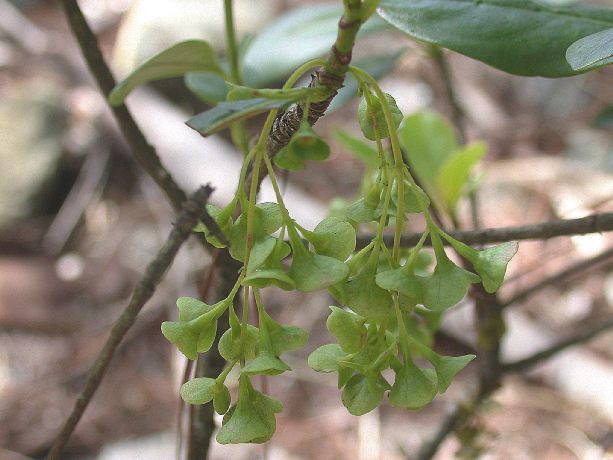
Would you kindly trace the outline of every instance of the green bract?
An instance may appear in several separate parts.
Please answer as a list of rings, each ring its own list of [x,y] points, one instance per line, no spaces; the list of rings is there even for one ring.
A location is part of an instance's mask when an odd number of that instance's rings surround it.
[[[412,409],[418,409],[424,406],[434,399],[437,393],[437,381],[435,372],[431,369],[420,369],[409,358],[395,370],[396,375],[395,380],[390,392],[389,399],[391,404],[397,407]]]
[[[381,105],[381,101],[374,95],[369,95],[372,102],[372,107],[368,103],[369,98],[363,98],[360,102],[358,109],[358,118],[362,132],[367,139],[372,140],[387,138],[390,134]],[[398,128],[402,120],[403,116],[401,112],[397,107],[395,99],[389,94],[385,94],[386,103],[389,105],[391,111],[394,124],[394,129]]]

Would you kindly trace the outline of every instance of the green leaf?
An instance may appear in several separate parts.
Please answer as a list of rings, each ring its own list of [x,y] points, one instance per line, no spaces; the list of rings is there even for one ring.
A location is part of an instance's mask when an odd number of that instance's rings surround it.
[[[320,137],[316,133],[307,121],[302,121],[299,128],[291,138],[289,143],[287,146],[287,154],[292,157],[296,157],[308,160],[323,160],[327,159],[330,153],[330,149],[327,143]]]
[[[318,348],[309,355],[308,360],[308,364],[314,371],[326,373],[334,372],[338,372],[338,360],[347,355],[338,344],[327,344]]]
[[[477,275],[457,266],[447,258],[438,258],[437,254],[437,264],[434,272],[432,276],[425,279],[424,294],[424,303],[426,307],[436,310],[444,310],[456,304],[463,299],[466,294],[471,283],[478,283],[480,279]]]
[[[206,207],[208,213],[215,221],[226,238],[233,224],[231,214],[232,209],[222,209],[212,204],[207,204]],[[201,222],[199,222],[193,231],[203,233],[207,241],[217,248],[225,248],[226,246],[218,237],[212,235],[208,227]]]
[[[366,333],[366,329],[364,325],[365,319],[353,313],[331,305],[332,312],[328,317],[326,325],[331,334],[338,340],[339,344],[343,350],[348,353],[355,353],[361,348],[363,339]]]
[[[214,409],[218,414],[222,415],[228,412],[231,402],[231,397],[230,393],[228,389],[225,385],[221,385],[221,389],[215,393],[213,399],[213,403]]]
[[[228,87],[225,80],[217,74],[210,72],[188,72],[184,78],[184,82],[187,88],[199,99],[206,103],[214,105],[221,101],[225,101],[228,91]]]
[[[308,333],[299,327],[286,325],[282,325],[273,320],[267,312],[261,309],[259,319],[261,329],[265,329],[270,340],[271,351],[278,356],[284,352],[291,351],[302,348],[308,340]]]
[[[255,358],[242,368],[241,373],[249,375],[277,375],[292,369],[289,366],[276,356],[269,352],[261,349]]]
[[[450,357],[437,355],[438,359],[431,361],[435,369],[438,379],[438,391],[443,394],[448,388],[456,374],[464,368],[469,363],[476,358],[476,355],[467,355],[454,357]]]
[[[409,358],[396,373],[395,381],[391,389],[389,396],[390,403],[396,407],[411,409],[418,409],[426,405],[433,400],[437,393],[437,381],[435,372],[431,369],[419,369]]]
[[[357,374],[349,379],[344,388],[342,394],[342,402],[351,414],[357,416],[366,414],[378,406],[383,398],[385,391],[389,389],[389,384],[378,372],[374,375],[367,375]]]
[[[177,44],[152,57],[141,65],[111,91],[108,98],[111,105],[116,106],[122,104],[126,96],[137,86],[155,80],[180,76],[188,72],[198,71],[203,72],[213,72],[223,77],[224,73],[219,65],[214,50],[206,41],[196,40],[188,40]]]
[[[227,101],[233,101],[246,99],[261,98],[290,101],[288,102],[304,101],[308,98],[312,102],[319,102],[331,95],[331,90],[323,86],[319,86],[313,87],[309,86],[284,89],[266,89],[253,88],[246,86],[237,85],[232,83],[226,83],[231,88],[227,95]]]
[[[358,109],[358,118],[361,130],[365,137],[370,140],[382,139],[390,136],[389,131],[384,114],[381,101],[372,93],[371,98],[373,106],[369,108],[366,96],[361,100]],[[394,127],[398,128],[403,118],[402,113],[398,107],[394,98],[385,92],[385,98],[391,112]]]
[[[189,360],[197,360],[197,348],[199,333],[190,327],[189,323],[171,322],[163,322],[161,328],[163,335],[181,351]]]
[[[220,444],[253,443],[262,443],[268,441],[275,432],[276,426],[275,412],[280,412],[280,403],[266,396],[254,389],[247,375],[243,374],[239,379],[239,389],[237,405],[230,415],[225,417],[222,426],[217,434],[216,439]]]
[[[213,305],[209,305],[205,303],[198,299],[190,297],[179,297],[176,302],[179,312],[179,321],[190,321],[197,318],[213,309],[217,304]]]
[[[203,404],[207,403],[213,399],[216,393],[220,391],[220,387],[223,387],[223,384],[219,384],[215,379],[204,377],[202,378],[195,378],[183,384],[180,391],[180,395],[185,402],[189,404]]]
[[[575,71],[586,70],[613,64],[613,27],[582,38],[571,44],[566,52],[566,58],[568,62]]]
[[[226,361],[231,362],[237,361],[241,358],[240,353],[241,349],[240,330],[238,334],[233,334],[232,329],[228,329],[221,337],[219,341],[218,348],[220,354]],[[248,360],[252,359],[256,356],[259,337],[259,329],[251,325],[248,325],[245,336],[245,359]]]
[[[256,269],[262,266],[272,253],[277,243],[277,239],[273,237],[263,237],[265,238],[255,242],[251,250],[248,264],[247,269],[247,273],[251,273]]]
[[[290,268],[289,275],[294,281],[298,290],[305,292],[321,290],[338,283],[344,280],[349,275],[349,268],[342,262],[334,258],[309,252],[301,253],[294,252],[292,264]]]
[[[360,198],[349,206],[347,209],[347,214],[348,218],[358,223],[367,223],[376,220],[375,215],[376,208],[367,204],[365,198]]]
[[[582,38],[613,26],[613,10],[590,8],[579,6],[552,6],[527,0],[382,0],[378,11],[381,16],[392,25],[416,39],[448,48],[512,74],[528,76],[561,77],[580,73],[572,69],[565,59],[566,50],[573,43]]]
[[[366,166],[373,169],[379,167],[379,159],[377,151],[375,147],[359,138],[354,136],[343,130],[339,129],[335,129],[334,132],[335,137],[348,152],[356,156]]]
[[[281,227],[283,220],[278,204],[269,202],[258,203],[255,208],[254,214],[253,237],[256,242],[275,232]],[[244,212],[238,218],[231,228],[229,237],[230,247],[230,253],[235,260],[244,261],[245,244],[247,228],[247,217]]]
[[[442,200],[438,188],[438,176],[441,168],[457,149],[457,141],[452,127],[444,118],[434,112],[426,111],[406,116],[398,132],[401,145],[405,151],[411,167],[432,199],[439,202]]]
[[[191,118],[186,123],[188,126],[206,137],[221,130],[238,121],[244,120],[265,112],[275,109],[280,109],[291,103],[286,100],[280,100],[260,98],[242,100],[221,102],[214,107]]]
[[[262,269],[256,270],[245,277],[242,282],[242,285],[255,287],[258,288],[265,288],[273,285],[287,291],[292,291],[297,288],[293,279],[281,269],[277,268],[272,268],[270,269]]]
[[[302,170],[306,167],[306,163],[305,159],[297,155],[295,152],[291,151],[285,145],[275,156],[273,160],[276,166],[291,171],[297,171]]]
[[[430,204],[430,200],[427,194],[418,186],[412,184],[405,180],[404,183],[404,197],[403,204],[405,213],[421,213],[424,208],[428,208]],[[391,195],[393,204],[397,207],[398,195],[397,188],[399,183],[394,179]]]
[[[323,255],[344,261],[352,254],[355,249],[356,243],[356,233],[354,227],[346,221],[333,217],[328,217],[321,221],[315,228],[313,232],[303,232],[305,237],[313,246],[317,253]]]
[[[487,150],[486,143],[478,142],[469,145],[458,150],[448,158],[442,166],[437,175],[437,187],[448,209],[453,212],[459,199],[462,195],[470,178],[472,168],[483,158]]]
[[[496,292],[503,283],[508,263],[516,253],[518,249],[518,243],[515,241],[507,242],[479,251],[475,250],[464,244],[452,238],[446,238],[458,253],[472,264],[476,271],[480,276],[485,290],[490,293]]]
[[[335,41],[338,28],[338,21],[344,11],[340,5],[312,5],[294,9],[271,24],[250,43],[243,60],[244,73],[248,86],[261,87],[281,80],[296,68],[308,60],[328,54],[331,44]],[[387,25],[378,18],[374,17],[361,26],[359,36],[380,30]]]
[[[424,295],[423,290],[424,278],[407,272],[401,268],[401,269],[390,270],[378,273],[376,277],[376,283],[381,288],[390,291],[395,291],[407,297],[416,303],[421,303]]]
[[[370,320],[381,321],[386,320],[391,311],[392,305],[392,300],[389,292],[379,287],[375,281],[375,276],[370,270],[362,270],[358,275],[338,287],[340,292],[340,301],[361,316]]]

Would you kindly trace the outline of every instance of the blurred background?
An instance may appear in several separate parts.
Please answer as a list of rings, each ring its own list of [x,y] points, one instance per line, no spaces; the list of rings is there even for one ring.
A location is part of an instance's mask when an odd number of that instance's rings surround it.
[[[167,236],[174,215],[166,199],[133,160],[88,71],[56,1],[0,0],[0,459],[39,458],[49,448],[109,331],[148,263]],[[487,141],[490,149],[480,172],[479,211],[483,227],[504,227],[613,211],[613,66],[577,77],[552,80],[511,76],[459,55],[447,54],[459,101],[466,114],[467,139]],[[447,393],[419,412],[404,411],[385,405],[361,418],[350,416],[342,405],[334,375],[314,374],[305,363],[309,352],[330,340],[325,324],[330,300],[326,293],[290,294],[270,288],[266,302],[276,319],[310,330],[309,344],[286,359],[294,371],[267,380],[268,391],[286,406],[277,421],[277,432],[268,446],[213,446],[211,459],[389,459],[411,458],[423,441],[431,436],[454,401],[461,401],[474,383],[475,366],[463,371]],[[609,332],[560,354],[523,375],[508,377],[464,432],[464,445],[451,435],[436,458],[541,459],[613,459],[613,332]],[[66,451],[65,459],[175,459],[179,385],[185,361],[160,333],[160,322],[175,317],[175,297],[196,294],[210,256],[190,240],[129,333]],[[120,78],[148,57],[185,38],[204,38],[224,55],[223,2],[215,0],[81,0],[80,4],[100,40],[100,47]],[[203,139],[183,124],[188,117],[207,107],[188,92],[182,79],[171,79],[137,90],[127,101],[139,124],[181,186],[190,191],[209,181],[216,189],[212,201],[224,205],[233,195],[241,160],[225,133]],[[529,355],[613,314],[613,257],[569,282],[554,284],[507,311],[508,332],[503,345],[503,358],[509,360]],[[292,214],[308,228],[320,221],[333,197],[353,198],[359,185],[364,166],[335,139],[337,127],[358,135],[357,101],[348,97],[316,125],[332,147],[331,159],[289,176],[287,188]],[[387,30],[361,39],[354,58],[380,57],[381,87],[393,95],[404,115],[428,108],[451,115],[441,70],[424,48],[395,31]],[[594,234],[521,243],[500,294],[502,300],[579,260],[595,256],[613,245],[612,235]],[[322,2],[269,0],[236,0],[237,29],[244,45],[288,11]],[[468,353],[473,342],[471,300],[466,300],[449,314],[437,339],[439,349],[450,354]],[[285,72],[271,65],[249,70],[254,78],[278,87]],[[272,40],[254,62],[281,61],[293,51]],[[311,39],[300,42],[322,54],[332,43],[315,23]],[[470,213],[463,202],[459,219],[468,226]],[[249,123],[255,134],[260,119]]]

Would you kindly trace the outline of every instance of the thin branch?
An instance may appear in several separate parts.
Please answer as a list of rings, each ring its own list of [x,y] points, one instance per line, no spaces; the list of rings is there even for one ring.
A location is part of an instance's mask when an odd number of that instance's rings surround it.
[[[509,299],[502,302],[501,306],[505,308],[510,305],[524,300],[536,293],[549,286],[560,284],[585,272],[596,268],[602,263],[607,261],[613,257],[613,247],[596,256],[582,261],[581,261],[537,282],[521,291],[516,293]]]
[[[521,372],[553,356],[567,348],[586,342],[594,338],[600,334],[612,328],[613,328],[613,318],[605,321],[592,329],[581,332],[558,343],[545,350],[536,353],[526,358],[512,362],[503,364],[501,371],[505,373],[512,373]]]
[[[85,386],[77,398],[71,413],[54,443],[48,455],[48,460],[60,460],[62,452],[80,419],[100,384],[117,348],[127,332],[134,323],[137,316],[144,305],[151,297],[173,261],[179,249],[191,233],[193,228],[202,217],[208,198],[212,191],[212,187],[206,186],[200,188],[185,204],[167,240],[155,257],[148,265],[142,278],[134,290],[129,303],[114,325],[107,340],[86,380]]]
[[[549,239],[554,237],[563,236],[579,235],[604,232],[613,230],[613,213],[603,213],[586,216],[582,218],[574,219],[556,220],[538,224],[500,228],[490,228],[466,231],[446,231],[453,237],[467,244],[483,244],[496,243],[517,240],[530,240]],[[415,246],[421,236],[421,233],[412,233],[401,237],[401,245],[405,247]],[[372,239],[374,235],[363,235],[358,237],[357,248],[364,248]],[[390,244],[393,238],[387,234],[384,238],[385,243]],[[429,238],[425,244],[430,244]]]
[[[414,460],[430,460],[436,453],[439,447],[451,432],[453,432],[468,415],[468,411],[460,405],[456,404],[451,411],[449,411],[439,425],[438,429],[431,439],[423,443],[418,452]]]
[[[128,144],[134,157],[142,168],[149,174],[160,188],[164,191],[175,210],[180,212],[183,204],[187,199],[186,193],[182,190],[162,163],[154,147],[150,145],[128,109],[124,104],[115,107],[108,104],[107,97],[115,86],[116,82],[99,48],[97,38],[90,27],[79,6],[77,0],[63,0],[64,11],[71,29],[77,41],[91,73],[94,77],[112,112],[122,133]],[[201,220],[212,233],[223,241],[225,240],[223,234],[215,222],[205,210],[201,216]],[[211,251],[212,247],[203,238],[199,238],[200,242]]]

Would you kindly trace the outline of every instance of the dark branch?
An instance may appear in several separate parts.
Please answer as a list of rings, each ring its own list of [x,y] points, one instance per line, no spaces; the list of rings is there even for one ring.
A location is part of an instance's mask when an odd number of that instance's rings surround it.
[[[138,314],[146,302],[150,299],[159,283],[172,263],[179,249],[191,233],[193,228],[202,217],[208,198],[212,191],[212,187],[206,186],[199,189],[185,204],[166,242],[146,268],[144,275],[134,290],[129,303],[114,325],[107,340],[86,380],[85,386],[77,398],[71,413],[54,443],[48,456],[48,460],[60,460],[62,452],[80,419],[100,384],[117,348],[127,332],[134,323]]]
[[[514,294],[510,299],[502,302],[501,306],[504,308],[512,304],[523,301],[536,293],[549,286],[560,284],[585,272],[596,268],[602,263],[607,261],[613,257],[613,247],[594,257],[581,261],[554,274],[541,280],[519,292]]]
[[[594,338],[598,335],[612,328],[613,328],[613,319],[610,319],[600,324],[592,329],[581,332],[558,343],[545,350],[536,353],[526,358],[502,365],[502,372],[507,373],[512,373],[521,372],[555,355],[565,349],[588,341]]]
[[[549,239],[554,237],[613,231],[613,213],[591,214],[583,218],[551,221],[539,224],[501,228],[490,228],[466,231],[447,231],[451,236],[467,244],[483,244],[496,243],[517,240],[528,240]],[[405,247],[415,246],[421,236],[421,232],[402,236],[401,245]],[[358,238],[358,248],[362,248],[372,241],[374,235],[363,235]],[[386,244],[391,244],[393,237],[386,234],[384,238]],[[430,244],[429,238],[426,244]]]

